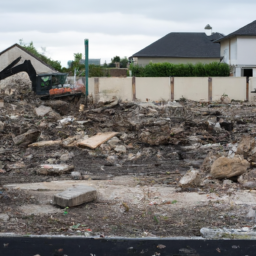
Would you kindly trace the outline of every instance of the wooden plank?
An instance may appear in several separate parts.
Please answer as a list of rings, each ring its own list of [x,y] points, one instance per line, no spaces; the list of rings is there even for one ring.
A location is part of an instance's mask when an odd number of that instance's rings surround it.
[[[136,81],[135,77],[132,77],[132,90],[133,100],[136,100]]]
[[[210,76],[208,79],[208,101],[211,102],[212,100],[212,79]]]
[[[174,77],[171,77],[171,101],[174,101]]]
[[[94,149],[98,147],[100,145],[107,141],[119,133],[115,132],[107,132],[105,133],[99,133],[96,135],[87,139],[83,140],[78,143],[78,146],[84,147],[88,147],[92,149]]]

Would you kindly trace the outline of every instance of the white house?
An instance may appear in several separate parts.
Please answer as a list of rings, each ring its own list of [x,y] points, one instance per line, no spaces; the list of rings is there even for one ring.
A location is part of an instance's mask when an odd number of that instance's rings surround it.
[[[220,43],[220,54],[223,59],[222,61],[228,64],[232,67],[231,71],[234,77],[239,77],[243,76],[250,77],[256,77],[256,20],[251,23],[226,36],[225,36],[213,42]]]

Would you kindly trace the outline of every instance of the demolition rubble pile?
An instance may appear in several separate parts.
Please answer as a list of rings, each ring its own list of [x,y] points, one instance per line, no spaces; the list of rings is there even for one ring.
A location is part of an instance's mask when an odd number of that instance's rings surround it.
[[[204,103],[188,101],[170,102],[121,102],[116,99],[106,102],[101,101],[96,104],[90,104],[87,109],[82,107],[83,101],[76,103],[55,100],[43,101],[31,91],[28,84],[21,81],[15,81],[15,88],[1,89],[0,122],[0,185],[11,183],[18,183],[67,179],[110,179],[115,176],[126,175],[143,176],[161,176],[166,177],[160,181],[167,186],[175,186],[182,191],[191,188],[207,187],[209,184],[218,186],[223,183],[233,183],[240,188],[251,189],[256,189],[256,144],[255,140],[256,130],[256,106],[248,103],[236,102],[225,99],[218,103]]]

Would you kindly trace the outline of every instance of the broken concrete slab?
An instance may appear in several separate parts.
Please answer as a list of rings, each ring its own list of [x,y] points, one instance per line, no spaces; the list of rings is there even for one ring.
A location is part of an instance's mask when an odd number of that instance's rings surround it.
[[[14,144],[20,146],[25,146],[23,147],[27,146],[32,143],[38,140],[39,137],[41,133],[39,130],[35,130],[34,129],[30,130],[25,133],[20,135],[13,138]]]
[[[62,144],[62,141],[60,140],[56,140],[58,141],[42,141],[38,142],[28,145],[28,147],[43,147],[54,146]]]
[[[88,186],[77,186],[68,189],[62,192],[55,195],[53,199],[53,202],[58,205],[62,207],[71,207],[79,205],[93,201],[97,198],[97,193],[95,188]]]
[[[46,115],[53,110],[52,109],[51,107],[47,107],[43,105],[42,105],[37,108],[35,108],[35,111],[37,116],[41,116],[42,117]]]
[[[83,140],[78,143],[78,146],[83,147],[88,147],[92,149],[94,149],[98,147],[100,145],[107,141],[119,133],[115,132],[107,132],[105,133],[98,133],[98,134],[87,139]]]
[[[247,239],[251,240],[251,239],[255,240],[256,238],[256,230],[246,227],[244,227],[240,229],[229,229],[225,228],[221,229],[221,228],[216,229],[208,228],[201,228],[200,233],[202,234],[203,238],[212,239],[219,239],[223,238],[230,239]]]
[[[70,173],[74,168],[74,166],[72,164],[71,166],[64,164],[58,164],[60,165],[54,164],[43,164],[39,167],[41,168],[35,172],[40,175],[62,175],[60,174]]]
[[[59,213],[63,212],[62,210],[55,207],[55,206],[44,204],[46,205],[40,205],[27,204],[19,207],[19,210],[25,214],[26,215],[32,215],[32,214],[36,215],[51,214],[55,213]]]

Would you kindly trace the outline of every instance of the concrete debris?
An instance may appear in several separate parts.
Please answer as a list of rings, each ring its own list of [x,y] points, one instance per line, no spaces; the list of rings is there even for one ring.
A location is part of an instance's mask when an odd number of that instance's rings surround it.
[[[43,164],[42,166],[41,164],[39,170],[37,170],[37,174],[42,175],[60,175],[64,174],[69,173],[74,169],[74,166],[70,166],[65,164],[58,164],[60,165],[52,164]]]
[[[199,186],[201,181],[201,179],[199,170],[190,169],[181,179],[178,185],[183,188]]]
[[[88,186],[84,186],[80,185],[82,186],[78,186],[70,188],[62,192],[55,195],[53,201],[56,205],[63,207],[72,207],[76,206],[93,201],[97,198],[97,194],[96,190],[92,187]]]
[[[37,130],[31,129],[25,133],[20,135],[13,138],[13,140],[15,144],[16,145],[25,147],[34,142],[37,141],[41,133],[39,130]]]
[[[81,141],[77,144],[81,147],[88,147],[92,149],[98,148],[97,147],[110,139],[116,135],[118,134],[115,132],[108,132],[106,133],[99,133],[96,135],[87,139]]]
[[[8,215],[6,214],[1,214],[0,212],[0,221],[6,222],[10,219]]]
[[[110,141],[109,139],[107,143],[110,145],[111,149],[115,148],[121,141],[116,137],[111,138]]]
[[[224,95],[220,98],[221,102],[221,103],[228,104],[232,103],[231,102],[231,99],[226,95]]]
[[[122,153],[126,153],[126,151],[127,151],[125,146],[123,145],[119,145],[114,148],[115,152]]]
[[[211,171],[210,173],[213,178],[223,179],[241,175],[241,174],[245,173],[250,166],[249,162],[241,157],[242,156],[236,156],[233,158],[221,157],[214,161],[211,167]]]
[[[72,179],[77,180],[83,179],[82,178],[82,176],[80,172],[73,171],[72,173],[71,171],[71,175]]]
[[[37,108],[35,108],[36,115],[42,117],[46,115],[53,110],[52,109],[51,107],[47,107],[43,105],[42,105]]]

